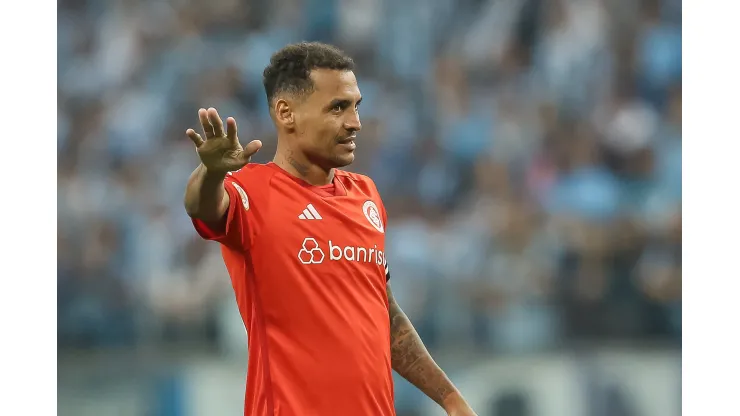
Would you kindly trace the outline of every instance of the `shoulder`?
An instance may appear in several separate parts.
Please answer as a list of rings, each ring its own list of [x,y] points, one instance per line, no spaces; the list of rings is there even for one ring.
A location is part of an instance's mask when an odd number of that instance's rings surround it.
[[[229,172],[226,178],[225,183],[233,185],[239,193],[242,198],[246,199],[247,197],[251,200],[257,199],[262,200],[266,199],[269,193],[270,187],[270,183],[275,173],[275,171],[265,164],[251,163],[237,171]]]
[[[250,187],[258,187],[261,185],[268,185],[275,173],[275,171],[265,164],[251,163],[237,171],[229,172],[227,178],[235,181],[244,186]]]
[[[230,176],[237,176],[243,175],[249,173],[249,174],[266,175],[270,174],[275,172],[266,164],[258,163],[249,163],[241,169],[229,173]]]

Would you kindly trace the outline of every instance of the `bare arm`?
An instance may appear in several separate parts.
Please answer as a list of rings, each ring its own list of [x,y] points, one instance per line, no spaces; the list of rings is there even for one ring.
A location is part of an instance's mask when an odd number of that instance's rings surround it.
[[[430,355],[410,321],[393,297],[389,282],[387,283],[387,292],[389,303],[389,312],[391,331],[391,359],[393,369],[400,375],[445,409],[450,414],[472,415],[474,414],[460,393]]]
[[[224,189],[224,180],[228,172],[239,170],[249,162],[251,156],[258,151],[261,146],[261,141],[253,140],[244,148],[240,145],[237,135],[237,127],[236,122],[232,117],[227,118],[226,132],[219,114],[214,108],[198,110],[198,116],[206,139],[192,129],[187,129],[186,134],[194,144],[201,162],[191,175],[187,185],[184,200],[185,209],[189,216],[211,224],[221,224],[229,207],[229,195]]]
[[[229,198],[228,194],[224,189],[224,184],[225,174],[214,173],[210,173],[204,165],[200,164],[191,175],[186,188],[184,202],[186,211],[190,217],[199,219],[207,223],[218,223],[224,218],[229,206]]]

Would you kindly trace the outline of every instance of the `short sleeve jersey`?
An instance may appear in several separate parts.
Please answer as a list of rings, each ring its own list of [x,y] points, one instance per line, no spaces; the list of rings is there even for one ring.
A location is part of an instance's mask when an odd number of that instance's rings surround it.
[[[245,400],[245,415],[256,416],[341,415],[374,416],[393,415],[393,387],[390,351],[390,330],[386,284],[390,275],[385,257],[385,227],[387,216],[379,194],[372,180],[362,175],[336,170],[332,184],[325,187],[316,187],[290,175],[274,163],[252,164],[227,176],[224,186],[231,200],[224,230],[212,230],[202,221],[194,220],[195,229],[204,238],[221,243],[223,257],[231,279],[238,306],[248,334],[249,359]]]

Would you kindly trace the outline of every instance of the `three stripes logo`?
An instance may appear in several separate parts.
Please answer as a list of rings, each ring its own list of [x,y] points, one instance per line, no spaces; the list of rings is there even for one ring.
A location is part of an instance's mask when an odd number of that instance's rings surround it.
[[[323,218],[322,217],[315,208],[312,204],[308,204],[306,208],[303,211],[298,217],[299,219],[304,220],[320,220]]]

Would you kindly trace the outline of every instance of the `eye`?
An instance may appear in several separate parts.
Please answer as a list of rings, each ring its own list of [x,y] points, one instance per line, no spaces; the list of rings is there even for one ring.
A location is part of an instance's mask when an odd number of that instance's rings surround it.
[[[340,113],[343,109],[342,105],[341,104],[337,104],[330,110],[335,113]]]

